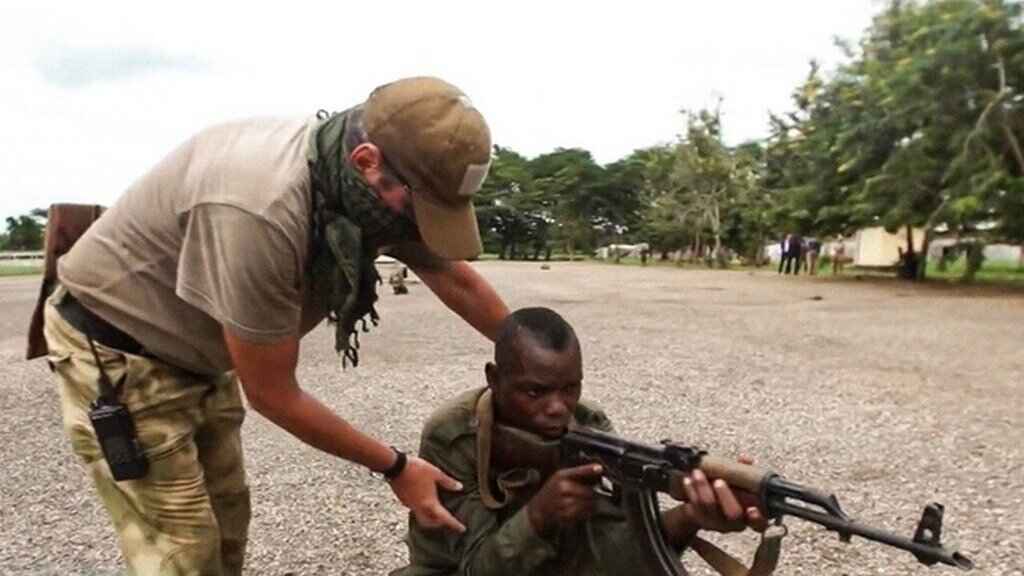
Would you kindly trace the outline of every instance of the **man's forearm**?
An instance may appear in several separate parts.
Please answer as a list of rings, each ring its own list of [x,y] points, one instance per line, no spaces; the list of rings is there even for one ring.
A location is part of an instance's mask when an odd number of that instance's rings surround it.
[[[509,313],[508,307],[487,280],[482,277],[468,262],[454,261],[448,263],[440,270],[414,270],[439,298],[448,307],[481,333],[492,341],[496,339],[501,325]]]
[[[393,464],[396,455],[389,447],[359,431],[318,400],[295,385],[282,392],[280,396],[266,402],[255,401],[250,397],[250,404],[261,414],[302,441],[325,452],[362,465],[372,470],[385,470]]]
[[[472,266],[465,262],[460,262],[460,274],[464,277],[461,285],[465,290],[461,301],[462,309],[456,312],[484,335],[493,341],[497,339],[500,328],[510,312],[507,306],[488,281],[481,276]]]

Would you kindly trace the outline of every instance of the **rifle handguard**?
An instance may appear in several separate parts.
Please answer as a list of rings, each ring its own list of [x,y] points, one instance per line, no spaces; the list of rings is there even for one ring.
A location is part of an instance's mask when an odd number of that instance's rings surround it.
[[[756,497],[760,506],[764,507],[766,481],[773,477],[775,473],[759,467],[716,456],[702,455],[698,468],[711,480],[720,479],[724,480],[731,488],[745,491]],[[672,472],[672,480],[669,484],[669,494],[674,498],[681,501],[687,501],[681,479],[686,475],[682,472]]]
[[[716,456],[703,455],[699,468],[711,479],[721,479],[734,488],[738,488],[760,497],[763,495],[766,481],[776,475],[772,472],[759,467]]]

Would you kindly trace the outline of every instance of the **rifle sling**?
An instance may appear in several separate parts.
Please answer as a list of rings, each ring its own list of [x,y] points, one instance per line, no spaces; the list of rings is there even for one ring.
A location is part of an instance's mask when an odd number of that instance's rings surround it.
[[[777,565],[781,549],[781,541],[787,532],[784,526],[778,525],[771,525],[762,535],[761,541],[755,553],[752,565],[748,568],[731,555],[710,542],[699,537],[695,537],[689,546],[717,572],[723,576],[768,576],[773,573]]]
[[[494,414],[490,389],[486,390],[479,398],[476,408],[476,413],[478,424],[476,450],[477,448],[477,478],[481,501],[488,509],[500,509],[507,503],[505,500],[499,501],[493,494],[489,477],[491,458]]]
[[[539,482],[559,467],[560,445],[559,440],[550,440],[531,432],[496,422],[492,393],[487,389],[479,398],[475,409],[477,429],[477,479],[482,503],[489,509],[500,509],[508,504],[510,491],[514,491],[516,486]],[[491,472],[497,458],[497,466],[505,469],[511,466],[526,469],[527,476],[513,480],[507,477],[507,473],[496,475],[499,494],[495,493]],[[569,427],[573,429],[577,424],[574,416],[570,418]],[[509,452],[514,455],[511,464],[508,459]]]

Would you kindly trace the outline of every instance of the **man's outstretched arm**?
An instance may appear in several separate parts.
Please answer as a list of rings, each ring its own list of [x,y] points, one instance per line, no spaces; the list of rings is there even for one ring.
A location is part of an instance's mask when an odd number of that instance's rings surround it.
[[[404,263],[431,289],[444,304],[490,340],[495,340],[502,323],[509,314],[509,309],[490,283],[477,272],[468,262],[444,260],[431,253],[422,243],[407,243],[392,248],[388,253]]]
[[[298,336],[291,336],[270,344],[259,344],[246,341],[224,329],[224,339],[249,403],[256,411],[304,442],[323,451],[375,470],[386,470],[395,462],[396,456],[391,448],[359,431],[318,400],[301,389],[295,377],[299,346]],[[437,487],[448,490],[460,490],[461,486],[434,466],[419,458],[410,456],[403,472],[390,482],[391,488],[402,503],[412,510],[420,522],[427,526],[443,526],[457,532],[463,531],[465,527],[443,508],[438,498]]]

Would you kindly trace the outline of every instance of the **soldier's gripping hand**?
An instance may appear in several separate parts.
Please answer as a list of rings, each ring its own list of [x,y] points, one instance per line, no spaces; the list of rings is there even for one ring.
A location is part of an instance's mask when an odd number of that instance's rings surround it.
[[[710,480],[699,468],[682,479],[684,493],[687,501],[682,507],[684,521],[695,528],[720,532],[735,532],[750,528],[763,532],[767,526],[767,520],[756,505],[756,498],[752,495],[733,489],[724,481],[720,479]],[[753,464],[753,460],[742,456],[739,461],[744,464]]]
[[[427,461],[414,456],[409,456],[405,467],[400,474],[389,482],[392,489],[400,501],[413,512],[418,524],[426,528],[444,528],[460,534],[467,529],[440,503],[438,496],[438,487],[450,491],[457,491],[463,489],[461,484]]]
[[[594,487],[601,477],[602,469],[600,465],[588,464],[560,470],[552,474],[527,505],[527,515],[536,532],[545,537],[556,532],[557,528],[570,525],[588,518],[592,513],[596,497]]]

